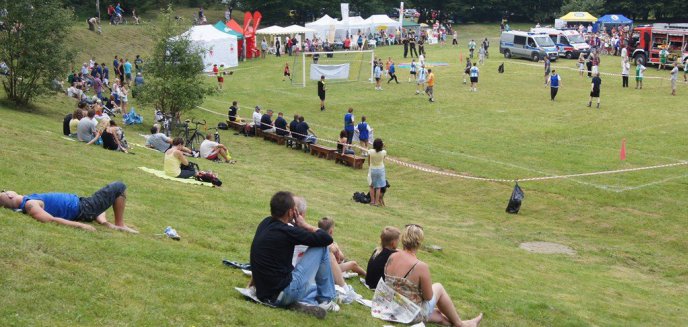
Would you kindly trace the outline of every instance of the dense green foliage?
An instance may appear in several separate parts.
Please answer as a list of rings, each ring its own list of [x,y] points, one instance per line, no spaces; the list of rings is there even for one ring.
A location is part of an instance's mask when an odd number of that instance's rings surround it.
[[[140,91],[140,101],[145,104],[149,104],[163,112],[175,114],[194,108],[203,103],[204,97],[213,90],[204,84],[202,54],[206,49],[194,47],[187,35],[181,34],[188,26],[182,25],[179,20],[175,20],[171,6],[160,12],[156,27],[155,45],[146,67],[146,82]]]
[[[72,54],[63,41],[71,23],[71,10],[63,9],[59,0],[44,0],[38,1],[26,0],[4,1],[0,2],[0,8],[4,8],[7,12],[6,16],[1,18],[5,26],[0,32],[0,62],[5,62],[9,69],[9,75],[1,78],[4,90],[8,99],[19,104],[26,104],[30,102],[37,96],[45,92],[54,78],[60,77],[69,63]]]

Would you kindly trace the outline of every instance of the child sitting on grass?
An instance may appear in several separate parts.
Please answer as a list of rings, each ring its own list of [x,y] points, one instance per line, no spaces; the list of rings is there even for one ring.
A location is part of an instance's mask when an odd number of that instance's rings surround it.
[[[390,255],[396,252],[400,234],[400,230],[395,227],[388,226],[385,227],[380,235],[380,244],[373,252],[368,262],[365,280],[366,285],[371,289],[375,289],[380,279],[384,279],[384,268]]]
[[[343,276],[345,272],[351,271],[361,276],[366,277],[366,272],[357,263],[356,261],[346,261],[343,253],[334,241],[329,247],[330,253],[331,253],[330,258],[332,269],[336,285],[343,287],[345,287],[346,283]],[[327,232],[331,237],[333,235],[335,224],[334,220],[332,218],[324,217],[318,223],[318,227]]]

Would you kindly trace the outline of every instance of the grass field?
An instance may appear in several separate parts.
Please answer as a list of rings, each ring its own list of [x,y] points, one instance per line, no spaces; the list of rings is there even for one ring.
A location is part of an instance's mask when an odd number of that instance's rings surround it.
[[[367,309],[355,303],[321,321],[299,314],[268,308],[245,301],[234,289],[249,282],[240,272],[222,267],[221,259],[248,261],[250,244],[258,222],[269,213],[269,197],[278,190],[289,190],[306,197],[309,203],[309,222],[327,215],[337,220],[336,239],[350,258],[365,263],[384,225],[423,224],[427,243],[442,246],[443,252],[420,252],[419,257],[430,265],[434,281],[444,283],[463,318],[485,312],[483,326],[682,326],[688,311],[688,245],[686,234],[688,172],[685,166],[620,174],[520,183],[527,195],[520,214],[514,216],[503,213],[513,184],[449,178],[389,164],[386,172],[392,186],[386,198],[387,208],[373,208],[352,202],[351,193],[366,190],[366,174],[259,140],[221,132],[238,164],[228,165],[199,161],[201,168],[216,171],[225,183],[221,189],[193,187],[156,178],[136,168],[141,166],[162,169],[162,154],[138,147],[131,156],[61,139],[61,119],[75,104],[62,96],[50,96],[28,109],[0,103],[0,187],[24,193],[62,191],[87,195],[112,180],[123,180],[129,187],[126,221],[141,231],[141,235],[128,235],[99,228],[97,233],[40,224],[23,215],[0,209],[0,326],[51,325],[317,326],[379,326],[387,324],[371,317]],[[347,107],[354,107],[357,119],[366,114],[376,136],[384,139],[391,157],[475,176],[513,179],[621,169],[679,162],[688,158],[686,138],[688,86],[680,84],[677,97],[671,97],[668,80],[647,79],[643,90],[621,89],[621,77],[603,76],[601,110],[585,108],[590,82],[573,71],[574,61],[560,60],[552,65],[562,73],[563,85],[556,102],[549,101],[549,89],[543,86],[542,66],[523,60],[506,60],[498,55],[498,30],[493,25],[459,26],[461,48],[427,46],[428,62],[448,62],[446,67],[432,67],[437,76],[436,104],[414,94],[406,70],[399,70],[400,85],[386,85],[378,92],[369,82],[329,83],[327,111],[321,113],[313,82],[303,89],[281,81],[281,67],[293,57],[243,62],[226,81],[224,93],[208,98],[202,107],[225,115],[231,100],[239,100],[241,117],[249,117],[253,105],[284,112],[286,117],[301,113],[321,138],[336,139]],[[478,93],[467,92],[458,58],[465,57],[468,39],[486,37],[492,38],[491,57],[482,68]],[[103,39],[120,32],[122,43],[113,43],[109,52],[87,45],[81,51],[111,58],[114,54],[147,53],[146,27],[127,26],[119,30],[105,25]],[[519,249],[519,243],[530,241],[557,242],[574,248],[576,255],[538,255]],[[133,103],[146,119],[144,126],[125,129],[130,143],[141,143],[153,117],[151,110]],[[380,47],[375,55],[404,63],[400,47]],[[602,57],[602,72],[620,73],[619,58]],[[168,224],[178,230],[183,240],[177,242],[158,236]],[[224,117],[196,109],[188,115],[215,123]],[[624,137],[628,145],[628,161],[619,162],[619,147]],[[369,299],[373,294],[352,280],[357,291]],[[668,71],[657,72],[650,68],[646,76],[669,77]],[[96,37],[85,32],[76,32],[76,40]],[[500,62],[505,62],[506,74],[496,74]]]

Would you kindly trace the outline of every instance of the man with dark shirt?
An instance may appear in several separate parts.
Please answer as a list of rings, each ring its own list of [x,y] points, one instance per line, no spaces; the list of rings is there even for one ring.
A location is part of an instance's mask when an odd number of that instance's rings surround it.
[[[321,74],[321,78],[318,84],[318,97],[320,98],[321,104],[320,110],[323,111],[325,110],[325,101],[326,93],[325,80],[325,76]]]
[[[232,106],[230,106],[228,113],[228,117],[229,121],[236,121],[238,116],[238,103],[236,100],[232,102]]]
[[[266,303],[280,307],[287,307],[312,314],[319,318],[324,318],[326,311],[339,311],[339,306],[333,302],[335,296],[334,281],[330,265],[330,259],[328,247],[333,241],[332,237],[326,232],[308,224],[297,208],[293,195],[289,192],[277,192],[270,201],[271,215],[260,223],[256,231],[251,247],[250,260],[252,275],[251,286],[255,286],[257,298]],[[291,265],[295,245],[305,245],[309,247],[295,267]],[[308,284],[314,279],[316,284]]]
[[[293,121],[291,121],[289,125],[289,129],[292,134],[292,137],[296,137],[297,136],[292,133],[296,133],[297,128],[299,121],[298,123],[299,115],[295,113]]]
[[[599,110],[600,106],[600,96],[601,78],[599,77],[599,73],[596,73],[592,79],[590,97],[589,104],[586,106],[591,107],[593,98],[597,98],[597,107]]]
[[[276,129],[276,134],[281,136],[285,136],[289,134],[289,132],[287,129],[287,121],[284,119],[282,111],[278,113],[278,118],[275,120],[274,125]]]
[[[299,116],[299,123],[297,124],[295,129],[296,135],[293,135],[293,137],[299,140],[304,141],[308,143],[315,143],[314,141],[315,139],[313,131],[310,129],[309,125],[305,122],[305,118],[303,116]]]
[[[275,129],[276,130],[274,126],[271,118],[273,114],[273,110],[267,110],[267,112],[261,116],[261,125],[260,127],[263,132],[270,133],[275,133]]]
[[[413,58],[415,53],[415,56],[418,57],[418,53],[416,50],[416,43],[415,36],[414,34],[410,34],[409,37],[409,42],[410,54],[411,58]]]
[[[409,41],[408,37],[404,37],[402,41],[403,45],[403,57],[406,58],[407,58],[409,45]]]

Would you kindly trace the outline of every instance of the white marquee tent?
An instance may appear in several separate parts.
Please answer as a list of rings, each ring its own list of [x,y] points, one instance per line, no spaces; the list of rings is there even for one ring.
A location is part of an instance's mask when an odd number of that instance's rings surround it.
[[[203,57],[204,69],[207,72],[212,71],[213,64],[223,64],[227,67],[234,67],[238,66],[238,54],[237,37],[220,31],[212,25],[198,25],[191,28],[182,35],[188,36],[193,45],[204,49]]]
[[[284,35],[289,33],[285,32],[285,28],[275,25],[269,27],[260,29],[256,31],[256,34],[261,35]]]
[[[384,28],[389,32],[396,30],[397,28],[401,28],[401,24],[397,21],[392,19],[386,15],[372,15],[365,21],[370,25],[372,29],[377,30]]]
[[[312,33],[316,32],[316,30],[297,25],[292,25],[287,27],[283,28],[283,31],[287,34],[299,34]]]
[[[305,36],[310,38],[316,37],[322,39],[330,38],[329,35],[332,30],[333,33],[335,29],[338,22],[338,20],[333,18],[328,15],[324,15],[324,16],[317,20],[313,22],[305,24],[305,27],[311,29],[315,31],[312,36],[310,33]]]

